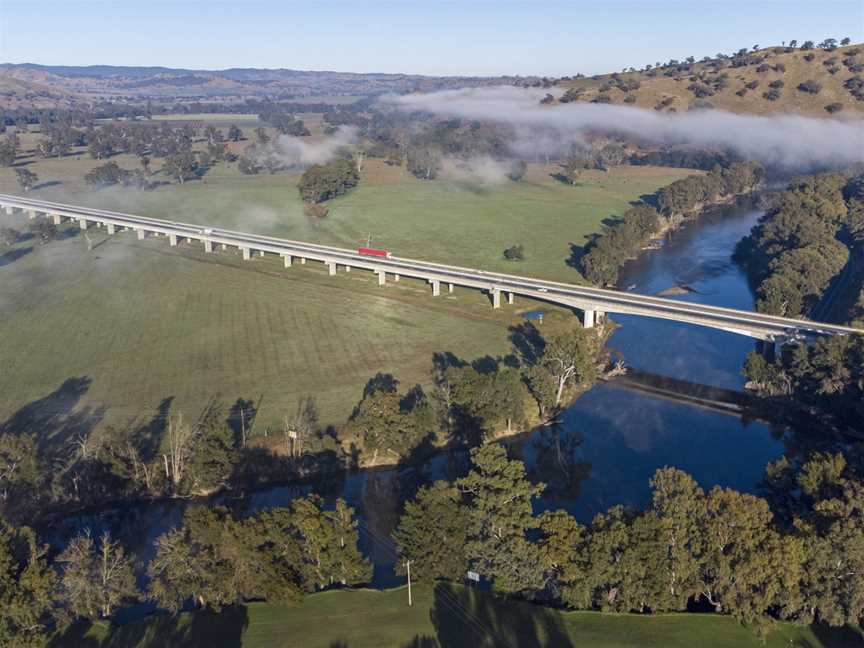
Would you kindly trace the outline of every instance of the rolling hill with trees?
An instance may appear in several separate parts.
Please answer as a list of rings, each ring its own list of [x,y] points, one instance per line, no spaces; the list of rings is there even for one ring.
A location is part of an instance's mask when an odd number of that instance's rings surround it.
[[[702,108],[715,108],[733,112],[762,114],[785,113],[840,117],[851,114],[859,118],[864,111],[864,46],[829,39],[817,45],[809,41],[799,44],[796,40],[776,47],[741,49],[731,54],[720,54],[697,61],[694,57],[645,65],[642,69],[628,68],[617,73],[587,77],[579,75],[559,80],[558,85],[566,90],[557,101],[619,104],[650,108],[665,112],[677,112]],[[548,95],[544,103],[553,103],[555,99]]]

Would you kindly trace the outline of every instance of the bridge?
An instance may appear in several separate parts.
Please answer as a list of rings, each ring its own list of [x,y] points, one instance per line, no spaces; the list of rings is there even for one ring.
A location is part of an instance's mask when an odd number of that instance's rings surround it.
[[[59,225],[64,219],[75,221],[82,230],[92,225],[106,228],[109,235],[124,230],[134,231],[139,239],[150,236],[165,236],[173,247],[181,240],[200,242],[206,252],[213,252],[215,246],[238,248],[246,261],[254,255],[279,255],[288,269],[295,262],[317,261],[327,265],[330,275],[335,275],[340,265],[349,273],[352,268],[371,271],[377,275],[379,285],[384,286],[389,279],[398,282],[402,276],[429,283],[432,296],[440,296],[443,286],[451,293],[456,285],[486,292],[494,308],[500,308],[502,296],[512,305],[516,295],[559,305],[581,312],[583,325],[590,328],[607,313],[625,314],[663,319],[713,328],[747,336],[762,341],[766,349],[777,343],[804,341],[827,335],[863,334],[864,330],[814,321],[788,318],[611,290],[467,268],[393,256],[386,258],[364,256],[352,250],[278,238],[52,202],[0,193],[0,208],[11,214],[18,210],[25,212],[32,218],[43,215]]]

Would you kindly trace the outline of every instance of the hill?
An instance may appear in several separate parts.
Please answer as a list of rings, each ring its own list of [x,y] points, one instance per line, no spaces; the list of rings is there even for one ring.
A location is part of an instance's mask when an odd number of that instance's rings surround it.
[[[699,61],[672,62],[643,69],[586,78],[567,78],[560,80],[558,85],[566,91],[559,100],[625,104],[671,112],[703,107],[750,114],[797,113],[813,116],[838,116],[853,115],[859,118],[864,111],[864,83],[855,80],[864,78],[864,45],[850,45],[832,50],[775,47],[733,56]]]
[[[237,68],[224,70],[198,70],[156,67],[86,66],[49,66],[33,64],[1,64],[0,79],[45,85],[60,93],[71,93],[80,101],[113,100],[178,99],[191,100],[213,98],[228,99],[252,98],[285,99],[297,97],[317,97],[327,95],[369,95],[390,92],[422,92],[451,88],[532,82],[534,80],[511,77],[441,77],[406,74],[354,73],[276,69]],[[4,101],[0,101],[0,107],[12,107]]]

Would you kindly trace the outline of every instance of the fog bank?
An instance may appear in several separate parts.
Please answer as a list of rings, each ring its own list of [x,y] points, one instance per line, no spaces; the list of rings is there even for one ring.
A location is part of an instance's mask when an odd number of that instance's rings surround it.
[[[538,104],[547,91],[500,86],[491,88],[477,88],[385,97],[382,101],[408,111],[425,111],[443,116],[496,121],[510,125],[520,132],[528,131],[547,132],[551,129],[559,136],[549,144],[575,140],[582,131],[603,131],[638,138],[658,145],[687,144],[705,148],[728,148],[745,158],[788,169],[802,169],[825,166],[845,166],[864,161],[864,119],[819,119],[793,115],[755,116],[735,114],[718,110],[701,110],[670,114],[636,107],[606,104],[572,103],[551,106]],[[514,148],[525,145],[520,137]]]

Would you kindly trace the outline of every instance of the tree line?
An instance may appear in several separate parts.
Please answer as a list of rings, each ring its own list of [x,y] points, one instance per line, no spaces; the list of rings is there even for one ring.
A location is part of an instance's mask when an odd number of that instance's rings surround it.
[[[860,254],[864,243],[864,175],[847,172],[831,172],[797,178],[783,191],[769,198],[770,206],[759,222],[737,247],[735,257],[745,268],[756,289],[758,311],[797,317],[817,314],[832,279],[841,274],[853,254]],[[860,336],[831,336],[814,343],[785,346],[773,361],[755,352],[748,355],[743,371],[751,386],[764,395],[815,408],[824,419],[840,428],[860,429],[864,423],[863,392],[864,342]],[[861,300],[851,308],[846,319],[853,325],[861,326]]]
[[[44,646],[54,632],[61,631],[76,619],[111,619],[117,610],[140,601],[150,601],[173,614],[190,605],[219,611],[222,607],[254,600],[280,603],[297,601],[307,592],[367,583],[373,574],[370,562],[358,550],[358,523],[354,510],[341,499],[326,507],[322,499],[313,495],[293,500],[289,506],[265,509],[239,518],[224,507],[189,506],[180,525],[155,539],[155,553],[143,569],[126,549],[107,530],[95,538],[89,529],[72,538],[61,553],[53,555],[29,527],[15,527],[0,519],[0,644],[12,646]],[[137,576],[143,571],[147,585],[140,589]]]
[[[657,234],[663,229],[681,222],[685,216],[718,201],[752,192],[761,185],[764,175],[762,167],[756,162],[733,162],[726,167],[716,166],[709,173],[680,179],[656,191],[651,202],[641,202],[626,211],[619,220],[607,226],[586,245],[578,262],[578,266],[586,278],[595,283],[611,285],[617,281],[620,268],[627,260],[634,257],[649,238]]]
[[[381,373],[369,380],[351,416],[341,426],[322,426],[314,397],[305,397],[275,425],[265,426],[258,421],[260,402],[241,398],[230,404],[214,400],[194,419],[172,412],[170,399],[161,405],[151,420],[123,427],[99,424],[101,411],[84,410],[64,416],[44,418],[40,411],[54,412],[54,401],[87,391],[88,379],[69,379],[55,394],[22,409],[0,425],[0,509],[7,519],[29,524],[54,512],[77,507],[103,505],[107,502],[197,495],[316,475],[337,474],[359,466],[403,462],[446,445],[474,445],[499,434],[526,429],[530,424],[553,418],[575,394],[593,384],[604,365],[605,326],[586,330],[577,325],[544,337],[533,325],[525,324],[511,330],[514,351],[502,358],[484,357],[470,363],[446,352],[434,355],[430,389],[416,385],[403,391],[395,377]],[[0,231],[4,238],[17,238],[19,233]]]
[[[532,503],[545,488],[528,480],[522,462],[510,459],[502,445],[487,445],[470,451],[473,467],[469,475],[454,482],[438,481],[423,489],[407,504],[394,535],[401,561],[411,560],[412,576],[424,580],[464,581],[467,570],[475,571],[497,590],[531,600],[570,608],[622,612],[653,613],[694,609],[729,614],[763,634],[777,618],[808,624],[820,621],[834,626],[860,622],[864,610],[864,485],[860,452],[847,459],[842,453],[818,453],[797,465],[784,458],[768,466],[763,486],[764,498],[717,486],[706,493],[686,472],[673,468],[660,468],[651,479],[652,501],[644,511],[616,505],[584,525],[562,509],[536,514]]]

